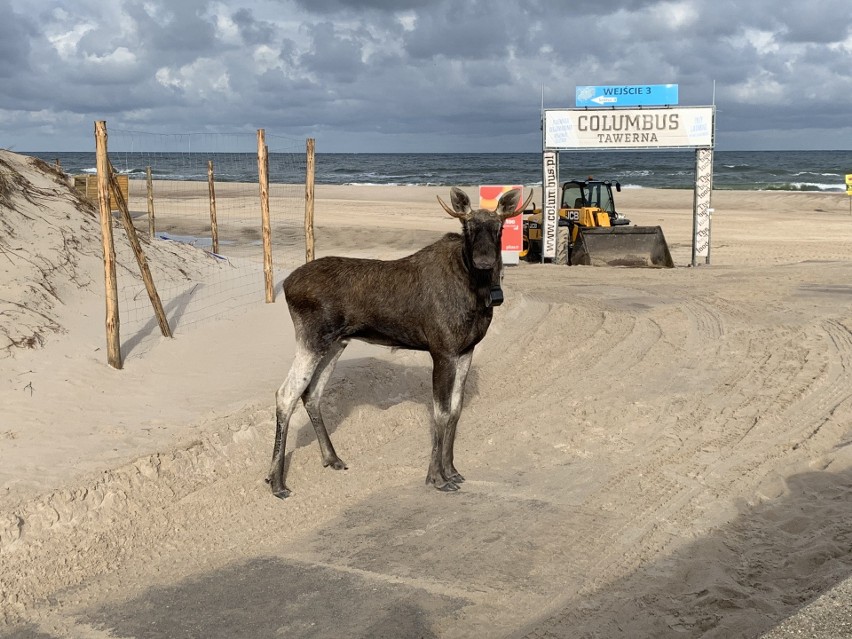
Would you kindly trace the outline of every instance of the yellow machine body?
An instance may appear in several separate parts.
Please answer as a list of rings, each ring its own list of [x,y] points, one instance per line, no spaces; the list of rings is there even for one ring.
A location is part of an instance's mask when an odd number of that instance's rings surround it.
[[[636,226],[616,212],[610,181],[587,180],[566,182],[563,186],[556,240],[556,255],[552,261],[559,264],[572,264],[670,268],[674,266],[662,229],[658,226]],[[521,257],[527,259],[540,259],[542,242],[542,209],[534,209],[523,214],[523,246]],[[568,202],[576,204],[574,208],[564,207]],[[615,186],[620,192],[620,186],[616,181]]]

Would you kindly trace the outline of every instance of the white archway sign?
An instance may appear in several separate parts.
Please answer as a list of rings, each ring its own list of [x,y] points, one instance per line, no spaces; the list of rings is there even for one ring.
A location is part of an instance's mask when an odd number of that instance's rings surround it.
[[[542,116],[543,150],[542,180],[543,194],[542,258],[554,258],[556,253],[556,233],[560,200],[559,189],[559,150],[630,150],[695,148],[695,181],[693,205],[693,226],[692,265],[696,266],[702,257],[706,265],[710,260],[710,236],[715,106],[705,107],[660,107],[589,109],[545,109]]]

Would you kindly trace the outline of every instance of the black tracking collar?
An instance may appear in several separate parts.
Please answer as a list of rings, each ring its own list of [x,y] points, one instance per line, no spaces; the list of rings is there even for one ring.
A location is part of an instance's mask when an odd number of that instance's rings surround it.
[[[498,285],[492,285],[490,292],[489,300],[486,306],[488,307],[493,306],[499,306],[503,303],[504,299],[502,288]]]

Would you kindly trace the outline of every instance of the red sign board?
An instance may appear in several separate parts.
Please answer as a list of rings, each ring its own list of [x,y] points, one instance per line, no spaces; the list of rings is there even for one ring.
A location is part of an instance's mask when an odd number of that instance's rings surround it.
[[[500,196],[504,193],[513,189],[521,189],[522,195],[517,204],[518,215],[505,219],[502,236],[502,251],[520,252],[523,246],[522,223],[523,189],[523,185],[483,185],[479,187],[480,201],[480,207],[492,210],[496,209]]]

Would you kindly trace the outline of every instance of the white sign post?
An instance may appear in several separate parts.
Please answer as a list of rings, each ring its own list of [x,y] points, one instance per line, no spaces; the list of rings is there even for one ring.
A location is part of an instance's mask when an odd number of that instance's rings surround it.
[[[560,203],[559,182],[558,155],[557,151],[543,151],[543,174],[542,229],[542,257],[551,259],[556,257],[556,238]]]
[[[693,231],[692,266],[696,266],[699,258],[704,258],[704,264],[710,264],[710,234],[712,210],[711,205],[712,180],[713,172],[712,149],[701,148],[696,150],[695,163],[695,175]]]

